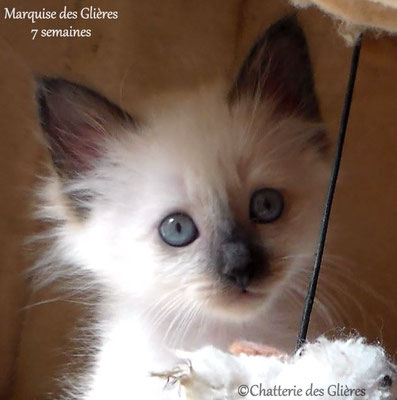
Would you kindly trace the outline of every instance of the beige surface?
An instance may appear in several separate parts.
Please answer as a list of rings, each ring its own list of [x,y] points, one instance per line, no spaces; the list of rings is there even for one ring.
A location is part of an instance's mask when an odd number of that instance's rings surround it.
[[[336,17],[337,19],[345,21],[349,25],[355,25],[375,30],[386,31],[393,34],[397,33],[397,0],[291,0],[291,2],[298,6],[305,7],[309,5],[315,5],[324,11]]]
[[[48,39],[32,41],[30,37],[30,24],[25,21],[2,21],[0,25],[0,119],[1,123],[0,148],[1,219],[0,316],[0,397],[19,399],[44,399],[44,393],[54,386],[54,378],[70,359],[67,353],[71,346],[70,337],[81,309],[80,305],[63,301],[57,301],[22,309],[41,300],[55,298],[60,295],[47,292],[32,294],[22,273],[31,262],[21,246],[23,238],[34,231],[34,224],[28,219],[34,177],[44,153],[33,137],[37,127],[34,105],[32,76],[36,73],[62,76],[95,87],[134,114],[144,114],[150,106],[151,97],[162,91],[210,80],[219,74],[233,75],[255,37],[269,24],[291,9],[283,0],[213,0],[196,1],[172,0],[143,2],[120,0],[108,2],[102,0],[95,3],[98,8],[119,10],[120,19],[116,21],[73,22],[74,27],[93,28],[93,37],[89,39]],[[346,278],[345,290],[331,294],[349,315],[350,326],[358,328],[371,338],[380,337],[391,352],[397,351],[397,293],[396,289],[397,271],[395,267],[397,227],[396,203],[397,195],[397,138],[395,129],[397,118],[397,40],[366,37],[364,44],[342,169],[342,180],[337,192],[327,252],[347,260],[338,262],[340,271],[347,270],[357,283],[351,285]],[[323,115],[331,136],[335,137],[346,82],[350,52],[335,31],[334,22],[314,8],[299,13],[299,17],[308,35]],[[59,0],[44,0],[39,5],[51,9],[62,9],[65,3]],[[349,294],[363,305],[365,324]],[[77,9],[89,4],[83,0],[67,3]],[[18,7],[30,10],[32,1],[20,0]],[[37,23],[42,27],[52,27],[48,21]],[[11,0],[5,0],[1,6],[11,6]]]

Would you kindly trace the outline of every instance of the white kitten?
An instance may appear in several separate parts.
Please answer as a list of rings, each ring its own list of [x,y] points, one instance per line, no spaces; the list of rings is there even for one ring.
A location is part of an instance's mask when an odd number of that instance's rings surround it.
[[[144,121],[138,121],[95,92],[62,79],[38,78],[38,100],[43,131],[53,160],[54,172],[42,192],[41,217],[56,222],[51,234],[54,243],[42,262],[42,274],[49,280],[62,277],[82,276],[101,285],[101,302],[98,307],[98,325],[93,328],[101,341],[92,370],[81,381],[79,399],[173,399],[175,394],[163,391],[163,383],[149,377],[149,372],[171,366],[174,361],[173,348],[193,350],[209,343],[224,349],[239,338],[287,347],[294,343],[289,336],[290,310],[279,308],[286,288],[295,284],[294,278],[311,263],[294,256],[313,252],[324,191],[324,150],[326,142],[320,121],[305,38],[295,19],[287,17],[272,26],[253,48],[231,90],[221,83],[189,93],[173,93]]]

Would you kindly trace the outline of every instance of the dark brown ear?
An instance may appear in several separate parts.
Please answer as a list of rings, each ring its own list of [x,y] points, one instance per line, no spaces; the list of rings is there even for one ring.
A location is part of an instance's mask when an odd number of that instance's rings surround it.
[[[294,16],[287,16],[280,20],[269,28],[256,42],[242,66],[230,95],[231,102],[243,96],[249,96],[261,99],[270,99],[275,106],[275,113],[283,115],[288,114],[295,114],[311,120],[320,120],[319,109],[314,89],[314,85],[307,44],[304,33]]]
[[[37,85],[37,100],[41,125],[55,166],[59,174],[63,177],[73,177],[86,171],[101,154],[101,145],[106,137],[129,125],[134,125],[134,120],[125,112],[102,96],[90,89],[63,79],[40,77],[36,79]]]

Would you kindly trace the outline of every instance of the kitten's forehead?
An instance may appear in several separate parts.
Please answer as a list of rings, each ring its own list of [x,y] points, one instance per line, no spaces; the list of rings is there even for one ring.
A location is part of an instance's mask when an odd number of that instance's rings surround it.
[[[311,161],[305,163],[301,153],[299,142],[303,141],[301,132],[307,128],[308,124],[292,118],[275,121],[271,116],[272,104],[242,101],[232,106],[228,104],[222,90],[216,90],[212,87],[189,95],[173,96],[171,102],[165,106],[163,101],[159,109],[138,133],[134,132],[116,143],[116,153],[111,152],[111,161],[117,160],[119,170],[115,172],[103,171],[114,177],[129,181],[139,193],[139,199],[145,192],[152,200],[154,195],[170,208],[204,207],[218,213],[220,209],[228,210],[243,200],[245,205],[249,195],[255,190],[265,186],[281,188],[290,184],[291,180],[302,181],[296,176],[306,174]]]
[[[206,181],[206,185],[217,187],[230,186],[235,188],[279,172],[282,174],[283,164],[290,164],[294,158],[294,154],[298,155],[301,142],[305,140],[301,132],[312,128],[309,124],[292,117],[277,121],[272,118],[272,104],[268,102],[264,103],[257,103],[253,100],[242,101],[232,106],[228,104],[222,91],[204,88],[188,96],[184,95],[179,102],[177,97],[170,106],[154,116],[143,133],[151,143],[152,157],[171,172],[186,179],[198,182]]]

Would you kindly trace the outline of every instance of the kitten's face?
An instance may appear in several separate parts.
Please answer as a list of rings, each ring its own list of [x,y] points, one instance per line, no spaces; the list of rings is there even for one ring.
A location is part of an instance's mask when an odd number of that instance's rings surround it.
[[[265,93],[262,88],[256,59],[251,55],[228,99],[221,85],[190,93],[175,94],[140,127],[114,106],[95,94],[65,81],[45,80],[39,94],[42,107],[41,114],[51,147],[54,161],[62,180],[56,180],[47,188],[56,206],[52,210],[56,218],[63,220],[60,247],[64,259],[92,271],[115,292],[126,298],[139,299],[154,299],[179,306],[189,304],[217,317],[248,319],[282,289],[303,266],[297,263],[298,255],[312,253],[323,195],[324,165],[318,141],[320,135],[313,98],[306,100],[304,92],[279,94],[285,82],[274,91],[275,77]],[[301,34],[293,20],[283,20],[277,30],[273,26],[265,36],[267,49],[271,40],[285,40],[286,34]],[[256,57],[266,57],[262,47]],[[267,68],[266,79],[271,79]],[[303,43],[293,43],[296,48]]]

